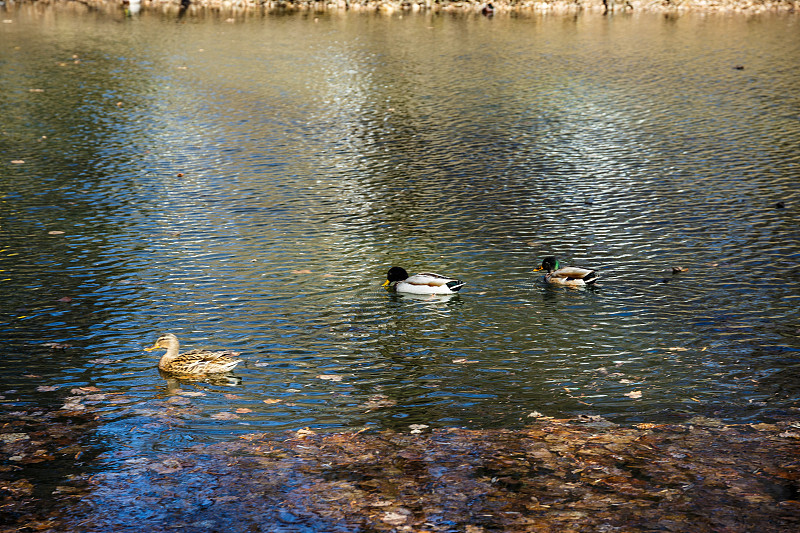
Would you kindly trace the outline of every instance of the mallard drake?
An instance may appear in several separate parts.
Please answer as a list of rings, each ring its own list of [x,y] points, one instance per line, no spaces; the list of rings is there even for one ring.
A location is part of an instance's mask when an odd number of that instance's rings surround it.
[[[402,267],[392,266],[387,273],[387,281],[383,283],[384,287],[394,283],[394,287],[396,291],[414,294],[454,294],[464,286],[465,282],[449,277],[433,273],[421,273],[409,276],[406,270]]]
[[[595,270],[586,268],[572,266],[560,267],[558,260],[554,257],[550,256],[544,258],[541,267],[534,269],[534,272],[546,270],[545,280],[549,283],[571,286],[583,286],[592,284],[597,281],[598,276]]]
[[[240,361],[231,358],[240,354],[230,351],[220,351],[214,352],[197,349],[179,354],[179,341],[174,334],[169,333],[161,336],[151,348],[145,348],[145,351],[152,351],[160,348],[168,350],[160,359],[158,367],[165,372],[180,374],[192,374],[197,375],[214,374],[227,372],[234,368]]]

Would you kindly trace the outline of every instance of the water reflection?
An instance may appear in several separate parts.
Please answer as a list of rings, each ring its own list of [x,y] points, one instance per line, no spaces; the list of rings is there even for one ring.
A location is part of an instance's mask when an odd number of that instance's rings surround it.
[[[796,149],[800,136],[787,90],[798,83],[790,61],[800,56],[783,18],[747,22],[687,16],[667,22],[658,17],[543,19],[444,17],[320,17],[316,25],[299,17],[271,17],[234,27],[207,20],[178,25],[145,12],[121,26],[99,17],[84,25],[69,17],[38,19],[21,8],[2,34],[3,146],[0,217],[4,235],[0,256],[5,298],[0,303],[4,382],[24,402],[62,402],[69,389],[91,384],[126,401],[99,403],[103,438],[124,435],[142,450],[162,450],[198,439],[229,438],[232,433],[304,427],[407,427],[412,424],[509,427],[524,424],[533,411],[555,416],[590,412],[623,421],[680,419],[699,414],[737,419],[760,419],[795,406],[793,396],[781,393],[796,357],[797,276]],[[244,354],[232,383],[177,381],[161,375],[142,348],[162,331],[173,331],[193,346],[227,346]],[[415,270],[456,272],[469,282],[460,295],[436,297],[391,294],[379,288],[389,265],[402,263]],[[531,270],[547,255],[600,269],[599,287],[580,291],[548,286]],[[732,69],[745,56],[747,69]],[[676,264],[690,270],[672,276]]]

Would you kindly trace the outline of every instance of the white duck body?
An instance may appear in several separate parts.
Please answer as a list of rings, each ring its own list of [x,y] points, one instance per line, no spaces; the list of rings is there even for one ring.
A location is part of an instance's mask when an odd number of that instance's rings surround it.
[[[572,286],[584,286],[593,283],[597,278],[594,270],[578,267],[562,267],[556,271],[545,274],[545,280],[550,283]],[[588,282],[585,280],[589,278]]]
[[[545,281],[549,283],[568,286],[578,287],[590,285],[596,282],[598,278],[597,272],[592,269],[574,266],[561,267],[558,261],[555,257],[547,257],[542,261],[542,266],[533,271],[546,270]]]
[[[395,287],[398,292],[402,292],[414,294],[455,294],[464,284],[464,282],[445,276],[434,273],[420,273],[411,276],[405,280],[397,282]]]
[[[421,273],[409,276],[405,270],[400,267],[392,267],[387,275],[387,280],[384,284],[384,286],[394,283],[394,287],[397,292],[426,295],[437,295],[456,294],[465,284],[465,282],[451,277],[433,273]]]

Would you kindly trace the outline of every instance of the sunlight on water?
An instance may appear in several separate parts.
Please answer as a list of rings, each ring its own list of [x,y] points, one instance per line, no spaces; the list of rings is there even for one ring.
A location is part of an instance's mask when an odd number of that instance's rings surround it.
[[[103,391],[93,404],[105,420],[99,439],[123,438],[137,449],[160,450],[238,433],[296,428],[406,428],[411,424],[509,427],[523,425],[532,412],[558,417],[590,412],[622,422],[682,419],[699,414],[735,420],[762,419],[796,406],[798,280],[797,183],[800,138],[794,89],[800,52],[791,19],[710,17],[524,18],[321,16],[317,25],[299,17],[269,17],[231,26],[207,19],[181,24],[152,14],[126,20],[40,19],[21,9],[0,34],[4,125],[2,133],[2,312],[4,402],[62,404],[76,387],[93,386]],[[163,332],[177,333],[185,348],[228,348],[242,352],[236,381],[182,382],[158,374],[155,357],[142,351]],[[409,298],[380,288],[390,265],[447,273],[468,281],[461,294],[450,298]],[[533,270],[549,254],[600,270],[601,284],[587,291],[547,287]]]

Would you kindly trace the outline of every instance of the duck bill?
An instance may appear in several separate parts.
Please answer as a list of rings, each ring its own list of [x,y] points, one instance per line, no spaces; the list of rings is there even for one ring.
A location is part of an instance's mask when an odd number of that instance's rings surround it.
[[[157,343],[151,347],[147,348],[144,348],[144,351],[148,351],[149,352],[158,349],[159,347],[158,343]]]
[[[533,272],[536,272],[544,270],[544,267],[538,267],[533,270]]]
[[[388,280],[386,280],[382,285],[382,287],[384,287],[388,286],[391,282]]]

